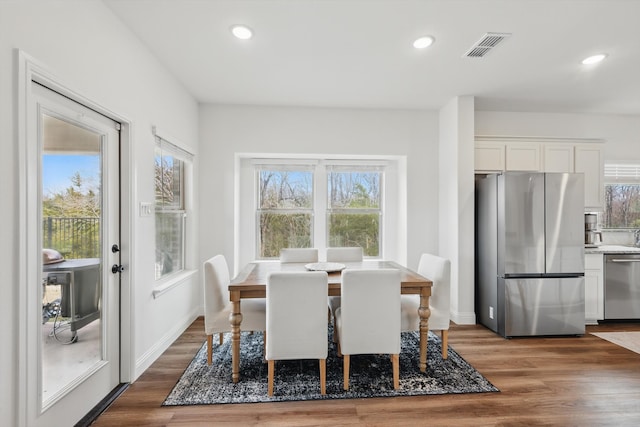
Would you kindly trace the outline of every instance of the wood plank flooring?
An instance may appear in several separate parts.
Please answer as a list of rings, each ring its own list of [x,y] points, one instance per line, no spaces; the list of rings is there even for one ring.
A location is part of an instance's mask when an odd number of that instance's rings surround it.
[[[502,391],[497,393],[300,402],[290,402],[169,407],[162,408],[161,404],[204,341],[203,318],[198,318],[173,345],[94,422],[93,426],[165,426],[176,427],[213,426],[345,426],[349,425],[392,426],[640,426],[640,355],[589,334],[598,331],[625,331],[640,330],[640,323],[608,324],[587,327],[587,334],[581,337],[503,339],[482,326],[452,326],[449,335],[449,345],[453,348]]]

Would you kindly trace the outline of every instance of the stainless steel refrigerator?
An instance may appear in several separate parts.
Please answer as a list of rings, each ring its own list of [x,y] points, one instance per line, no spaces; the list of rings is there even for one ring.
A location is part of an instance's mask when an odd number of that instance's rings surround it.
[[[480,323],[504,337],[560,335],[580,335],[585,333],[584,290],[584,178],[582,174],[509,172],[476,178],[476,317]]]

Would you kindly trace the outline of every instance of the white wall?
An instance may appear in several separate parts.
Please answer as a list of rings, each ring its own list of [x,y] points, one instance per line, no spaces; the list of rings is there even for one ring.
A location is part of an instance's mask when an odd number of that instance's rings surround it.
[[[436,252],[438,247],[438,131],[437,112],[426,111],[333,109],[202,105],[200,111],[200,158],[203,165],[200,169],[200,232],[203,237],[200,241],[201,261],[218,253],[225,254],[231,269],[234,264],[234,229],[229,225],[234,223],[234,153],[285,153],[407,156],[407,228],[410,232],[407,239],[407,262],[409,267],[416,268],[421,253],[427,251]]]
[[[153,173],[153,138],[150,127],[154,124],[196,147],[198,139],[198,104],[102,3],[96,0],[28,1],[2,0],[0,4],[0,137],[4,160],[0,169],[3,207],[0,211],[1,235],[0,258],[3,266],[2,295],[0,309],[4,319],[0,355],[0,425],[16,425],[18,360],[16,350],[20,337],[16,334],[20,310],[17,306],[17,290],[22,286],[36,286],[29,283],[19,283],[18,204],[18,183],[20,178],[17,163],[19,150],[17,146],[15,48],[21,49],[48,68],[59,81],[83,96],[130,120],[133,125],[132,144],[133,186],[124,190],[123,197],[130,197],[135,208],[140,201],[150,202],[154,200]],[[154,301],[151,295],[154,284],[154,254],[148,244],[154,240],[153,217],[141,218],[133,214],[134,263],[128,271],[132,288],[132,332],[134,377],[170,344],[172,337],[198,314],[200,288],[199,275]]]
[[[473,129],[474,117],[474,98],[470,96],[462,96],[451,99],[440,111],[439,121],[440,125],[440,168],[439,219],[440,217],[439,255],[451,260],[451,319],[458,324],[475,324],[474,295],[475,280],[474,273],[474,156],[474,133]]]
[[[477,111],[475,118],[475,135],[497,135],[520,136],[577,138],[598,138],[605,140],[605,161],[640,161],[640,116],[550,113],[529,113]]]

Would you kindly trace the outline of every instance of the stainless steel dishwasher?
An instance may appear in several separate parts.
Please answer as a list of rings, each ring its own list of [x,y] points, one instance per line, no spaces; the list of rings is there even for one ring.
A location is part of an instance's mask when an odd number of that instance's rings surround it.
[[[605,255],[604,275],[605,307],[604,313],[605,319],[640,319],[640,253],[635,254],[613,254]]]

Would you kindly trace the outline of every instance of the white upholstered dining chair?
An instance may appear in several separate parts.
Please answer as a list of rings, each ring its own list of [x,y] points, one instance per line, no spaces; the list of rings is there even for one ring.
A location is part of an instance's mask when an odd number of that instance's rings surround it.
[[[331,248],[327,248],[326,253],[326,258],[327,262],[359,262],[363,260],[363,251],[361,247],[333,247]],[[333,341],[336,342],[337,338],[335,324],[335,312],[340,307],[341,301],[341,296],[328,296],[328,304],[331,316],[333,317],[334,325]]]
[[[426,253],[421,256],[417,273],[431,280],[433,285],[429,302],[429,306],[431,313],[428,322],[429,330],[441,331],[442,347],[442,355],[443,359],[447,359],[448,333],[450,322],[450,260],[430,254]],[[420,326],[420,321],[418,310],[420,303],[420,295],[401,295],[402,331],[418,331]]]
[[[311,263],[318,262],[318,248],[282,248],[280,251],[280,257],[279,255],[280,262],[285,263],[303,263],[301,262]]]
[[[268,364],[268,395],[273,396],[275,360],[308,359],[319,359],[320,385],[321,394],[326,394],[326,360],[328,351],[326,313],[326,301],[328,282],[328,274],[322,270],[314,272],[275,272],[270,274],[267,279],[266,290],[266,330],[268,338],[266,345],[266,357]]]
[[[358,262],[363,260],[363,249],[360,247],[332,247],[326,249],[326,258],[327,262]]]
[[[401,342],[400,317],[400,301],[401,289],[400,272],[395,269],[380,269],[378,270],[343,270],[342,275],[341,291],[342,299],[341,307],[336,310],[336,324],[338,332],[338,353],[343,356],[344,376],[344,390],[349,390],[349,375],[350,355],[365,354],[390,354],[393,371],[393,381],[394,389],[399,389],[399,357]]]
[[[232,311],[228,288],[230,281],[228,266],[225,257],[221,255],[217,255],[204,262],[204,283],[205,333],[207,337],[207,361],[210,366],[212,362],[213,354],[213,334],[219,334],[219,344],[223,343],[223,333],[231,331],[229,316]],[[241,331],[266,331],[266,303],[264,298],[243,300],[241,310],[242,314]]]

